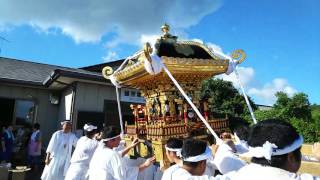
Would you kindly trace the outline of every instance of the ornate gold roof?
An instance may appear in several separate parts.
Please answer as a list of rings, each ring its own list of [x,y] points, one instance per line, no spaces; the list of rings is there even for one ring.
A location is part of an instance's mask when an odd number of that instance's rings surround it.
[[[229,60],[220,57],[212,53],[210,49],[205,45],[201,43],[193,41],[178,41],[176,36],[171,35],[169,32],[170,27],[165,24],[162,28],[163,34],[157,41],[155,45],[155,52],[162,60],[164,64],[178,81],[201,81],[222,73],[226,72],[229,64]],[[142,88],[149,83],[154,83],[158,81],[170,81],[166,74],[162,72],[156,75],[151,75],[145,70],[144,63],[145,60],[151,61],[150,55],[152,51],[148,42],[142,51],[144,52],[129,60],[122,67],[122,68],[113,74],[114,77],[120,85],[138,88]],[[107,67],[106,70],[111,71]]]

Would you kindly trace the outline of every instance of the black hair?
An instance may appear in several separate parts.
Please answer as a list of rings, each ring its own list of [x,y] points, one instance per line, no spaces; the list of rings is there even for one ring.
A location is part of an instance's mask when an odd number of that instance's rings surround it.
[[[216,144],[216,141],[215,137],[211,134],[207,134],[207,141],[210,145],[215,144]]]
[[[183,144],[183,141],[181,139],[175,138],[169,138],[167,141],[166,146],[170,148],[182,148]]]
[[[183,159],[187,158],[192,156],[196,156],[204,153],[206,149],[207,145],[207,143],[203,141],[198,140],[191,138],[190,139],[186,139],[183,143],[181,154],[182,154]],[[195,168],[196,167],[197,167],[200,162],[191,162],[185,161],[183,160],[183,165],[184,165]]]
[[[97,133],[98,131],[95,129],[91,131],[85,131],[84,133],[87,137],[91,137]]]
[[[281,120],[273,119],[269,119],[260,122],[256,124],[251,128],[248,140],[248,145],[252,147],[256,147],[261,146],[267,141],[276,145],[280,149],[292,144],[295,140],[299,138],[299,135],[293,126],[287,122]],[[288,154],[272,156],[270,161],[264,158],[260,158],[252,157],[251,162],[267,166],[277,167],[278,168],[285,169],[287,164],[287,158]],[[293,153],[295,159],[299,162],[301,161],[301,155],[300,148],[297,148]]]
[[[40,124],[39,123],[35,123],[33,126],[33,128],[39,130],[40,128]]]
[[[248,141],[249,133],[250,129],[249,126],[242,124],[244,125],[240,125],[238,126],[234,129],[234,133],[236,133],[236,134],[239,138],[241,140]]]
[[[118,127],[114,126],[106,126],[108,127],[104,127],[102,135],[102,139],[110,138],[120,135],[120,129]]]

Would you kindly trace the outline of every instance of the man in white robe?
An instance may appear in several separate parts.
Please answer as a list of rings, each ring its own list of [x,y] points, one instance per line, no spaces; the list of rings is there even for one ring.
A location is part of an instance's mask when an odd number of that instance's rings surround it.
[[[165,147],[166,151],[166,155],[169,161],[172,165],[167,169],[164,172],[162,178],[162,180],[171,180],[172,178],[172,173],[178,169],[182,166],[181,153],[183,142],[181,139],[175,138],[169,138]]]
[[[71,159],[71,164],[68,170],[66,175],[65,180],[83,180],[87,179],[87,172],[89,168],[89,164],[95,150],[98,145],[98,141],[94,138],[98,132],[97,131],[97,127],[90,124],[85,124],[83,128],[86,134],[86,135],[82,137],[78,140],[77,145]]]
[[[166,155],[168,159],[173,165],[172,165],[167,169],[164,172],[162,178],[162,180],[171,180],[173,172],[174,172],[183,166],[183,162],[181,158],[182,157],[181,152],[183,144],[183,142],[181,139],[173,138],[168,139],[165,149],[166,147]],[[204,175],[211,176],[213,176],[214,175],[217,168],[216,167],[213,163],[213,157],[211,153],[211,156],[207,159],[206,164]]]
[[[120,131],[117,127],[109,126],[104,129],[102,136],[102,141],[98,146],[93,156],[89,166],[89,180],[114,180],[112,179],[120,180],[128,179],[129,180],[136,180],[139,171],[142,171],[148,167],[154,162],[155,158],[151,158],[147,159],[144,163],[134,167],[130,167],[123,163],[123,160],[121,156],[117,151],[113,150],[113,148],[118,147],[121,139],[120,136]]]
[[[205,142],[193,139],[188,139],[183,142],[182,150],[181,152],[183,163],[182,161],[182,166],[172,172],[170,180],[171,178],[172,180],[179,179],[188,179],[196,177],[209,177],[208,175],[202,176],[205,172],[206,168],[206,161],[212,157],[212,153],[210,149]]]
[[[280,180],[307,180],[320,179],[308,174],[299,174],[295,173],[299,170],[301,163],[301,154],[300,150],[303,143],[303,139],[290,124],[284,121],[272,119],[268,120],[262,121],[253,126],[248,140],[249,152],[243,155],[247,157],[251,157],[251,163],[245,166],[238,171],[229,173],[225,175],[216,177],[215,179],[221,179],[235,180],[239,179],[254,180],[258,179],[263,180],[279,179]]]
[[[70,163],[71,155],[73,146],[75,147],[78,139],[77,138],[72,132],[71,134],[71,129],[72,127],[70,121],[64,121],[60,124],[62,125],[62,130],[57,131],[53,134],[51,138],[46,152],[47,152],[45,163],[46,164],[41,177],[42,180],[63,180],[69,167]]]
[[[122,158],[123,163],[130,167],[134,167],[138,166],[146,161],[146,159],[144,158],[130,159],[127,155],[130,149],[137,145],[139,143],[139,139],[134,139],[131,145],[126,147],[126,144],[124,140],[122,139],[120,142],[119,146],[112,149],[118,152]],[[137,180],[149,180],[151,179],[156,180],[160,180],[162,176],[162,172],[158,167],[154,165],[150,165],[150,166],[142,171],[139,171],[138,175]],[[130,169],[126,168],[129,172],[126,173],[130,173]]]

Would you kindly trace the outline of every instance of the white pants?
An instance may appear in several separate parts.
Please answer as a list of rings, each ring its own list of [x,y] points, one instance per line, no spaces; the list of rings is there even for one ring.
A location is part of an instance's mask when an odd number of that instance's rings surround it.
[[[65,180],[87,180],[88,178],[88,174],[87,174],[89,167],[89,166],[82,163],[71,163],[71,164],[68,170],[66,175]]]

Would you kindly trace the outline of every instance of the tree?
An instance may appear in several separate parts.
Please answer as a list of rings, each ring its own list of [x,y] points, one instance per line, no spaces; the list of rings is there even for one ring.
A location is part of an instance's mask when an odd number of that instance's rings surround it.
[[[209,102],[209,106],[211,113],[215,116],[219,117],[227,115],[232,118],[233,117],[242,117],[243,114],[249,114],[249,110],[248,109],[244,98],[239,92],[232,84],[233,83],[226,81],[221,80],[223,79],[217,79],[211,78],[203,83],[202,85],[202,89],[201,91],[202,97],[206,96],[210,96]],[[256,110],[257,108],[255,104],[253,102],[249,96],[249,100],[251,104],[253,109]]]
[[[257,120],[262,120],[274,118],[279,119],[290,122],[297,130],[301,134],[302,134],[306,142],[315,142],[320,141],[320,105],[310,105],[307,94],[301,93],[296,93],[291,99],[285,92],[277,92],[276,95],[277,99],[272,109],[267,111],[263,111],[259,110],[255,111],[255,113]]]
[[[311,104],[311,114],[312,118],[314,121],[315,122],[320,123],[320,105],[313,104],[312,106]]]
[[[277,99],[274,105],[275,108],[283,108],[288,106],[290,99],[286,93],[281,91],[279,93],[278,91],[275,95]]]
[[[301,120],[310,121],[311,119],[311,107],[309,102],[308,97],[305,93],[299,93],[295,94],[292,98],[289,98],[287,94],[283,92],[277,92],[276,95],[277,99],[274,105],[275,109],[279,110],[279,117],[285,120],[292,118],[303,119]]]
[[[289,111],[290,116],[293,117],[300,119],[302,119],[306,121],[310,121],[311,119],[311,110],[310,103],[306,94],[302,93],[296,93],[291,99],[291,100],[288,105]]]

